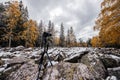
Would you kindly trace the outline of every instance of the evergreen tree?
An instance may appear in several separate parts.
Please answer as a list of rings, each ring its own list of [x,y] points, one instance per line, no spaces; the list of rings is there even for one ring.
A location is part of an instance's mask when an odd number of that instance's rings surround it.
[[[48,32],[51,33],[52,25],[51,19],[50,21],[49,19],[48,28]]]
[[[70,27],[70,46],[75,46],[76,42],[76,38],[72,27]]]
[[[51,30],[52,38],[51,36],[52,42],[52,46],[55,46],[55,42],[54,44],[55,40],[55,35],[56,33],[54,28],[54,24],[53,22],[51,26]]]
[[[39,32],[38,40],[37,41],[37,45],[40,46],[41,46],[42,42],[42,38],[43,28],[43,21],[41,19],[41,23],[40,21],[38,28]]]
[[[87,43],[87,47],[91,47],[92,46],[90,37],[86,42]]]
[[[67,40],[66,40],[68,48],[70,45],[70,30],[68,28],[67,35]]]
[[[60,35],[59,46],[64,47],[65,45],[65,40],[64,31],[64,27],[62,22],[61,24]]]

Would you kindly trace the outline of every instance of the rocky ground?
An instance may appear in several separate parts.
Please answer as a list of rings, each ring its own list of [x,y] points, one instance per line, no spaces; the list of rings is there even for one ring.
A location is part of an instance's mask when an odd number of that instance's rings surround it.
[[[120,80],[120,49],[110,48],[87,48],[77,47],[74,47],[70,48],[53,48],[49,49],[48,53],[52,61],[53,67],[50,64],[49,60],[48,60],[46,55],[45,55],[43,64],[42,69],[39,76],[40,80]],[[39,59],[41,56],[41,52],[44,50],[37,48],[25,48],[22,46],[17,46],[19,47],[11,48],[0,48],[0,80],[36,80],[38,72],[38,67]]]

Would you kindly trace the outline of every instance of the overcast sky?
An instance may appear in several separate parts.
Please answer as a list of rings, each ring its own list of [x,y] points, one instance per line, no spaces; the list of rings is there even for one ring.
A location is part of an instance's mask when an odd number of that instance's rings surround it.
[[[30,18],[31,18],[37,21],[38,22],[40,22],[40,20],[44,20],[42,21],[47,25],[48,25],[48,21],[50,20],[55,23],[55,28],[58,30],[60,27],[61,22],[63,22],[65,28],[65,32],[70,26],[72,26],[74,30],[78,40],[78,38],[83,38],[85,41],[87,38],[91,38],[93,36],[97,35],[97,32],[93,31],[93,28],[95,20],[100,12],[100,7],[101,1],[104,1],[102,0],[22,0],[24,5],[26,5],[28,7],[29,13]],[[0,0],[0,2],[3,2],[8,1],[10,0]]]

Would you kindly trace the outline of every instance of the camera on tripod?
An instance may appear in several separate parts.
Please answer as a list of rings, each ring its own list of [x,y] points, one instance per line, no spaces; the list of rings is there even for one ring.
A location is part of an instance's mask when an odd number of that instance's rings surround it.
[[[51,35],[52,37],[52,34],[48,32],[43,32],[42,37],[42,41],[41,48],[44,48],[44,50],[41,54],[41,59],[40,57],[38,68],[39,68],[37,78],[36,80],[39,80],[39,77],[42,65],[43,64],[44,54],[46,54],[48,59],[50,62],[51,66],[53,66],[52,62],[51,61],[47,51],[48,51],[49,43],[49,41],[52,41],[48,39]]]
[[[52,34],[48,32],[43,32],[42,37],[42,41],[41,48],[44,48],[44,51],[47,51],[50,43],[48,43],[53,41],[48,38],[52,36]]]

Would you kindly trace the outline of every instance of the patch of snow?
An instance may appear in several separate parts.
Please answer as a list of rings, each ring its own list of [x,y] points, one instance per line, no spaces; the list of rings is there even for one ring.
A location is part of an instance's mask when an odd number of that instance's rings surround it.
[[[56,61],[51,61],[53,65],[58,64],[58,62]],[[51,64],[49,60],[48,63],[47,67],[51,66]]]
[[[117,68],[108,68],[108,70],[112,70],[115,71],[120,70],[120,67],[115,67]]]
[[[109,76],[105,79],[108,80],[117,80],[116,76]]]
[[[2,57],[8,56],[14,54],[10,52],[6,52],[2,51],[1,53],[0,51],[0,57],[1,57],[4,56]]]
[[[20,54],[22,52],[20,51],[17,51],[13,52],[13,54]]]
[[[0,72],[2,72],[6,69],[4,67],[2,68],[0,68]]]
[[[1,60],[5,61],[10,60],[10,58],[1,58]]]
[[[14,56],[19,57],[21,56],[21,54],[17,54]]]
[[[120,59],[120,57],[113,55],[109,55],[114,59]]]

